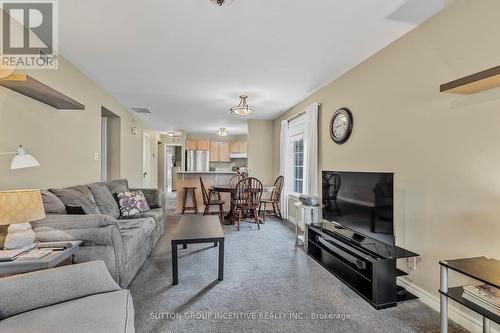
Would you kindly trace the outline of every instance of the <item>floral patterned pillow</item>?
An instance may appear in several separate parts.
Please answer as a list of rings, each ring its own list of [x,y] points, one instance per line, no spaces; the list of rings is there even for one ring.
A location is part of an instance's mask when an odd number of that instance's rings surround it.
[[[121,192],[117,192],[116,194],[118,201],[121,216],[133,216],[146,211],[151,210],[147,203],[144,195],[142,190],[133,190],[131,191]]]

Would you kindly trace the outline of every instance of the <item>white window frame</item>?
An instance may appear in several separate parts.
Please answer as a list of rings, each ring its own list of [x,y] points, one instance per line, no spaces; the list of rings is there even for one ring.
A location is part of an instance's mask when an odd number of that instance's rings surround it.
[[[294,191],[294,184],[295,180],[294,176],[295,172],[294,167],[295,167],[294,163],[295,159],[294,153],[294,142],[301,139],[304,140],[305,122],[305,117],[304,115],[294,119],[290,121],[288,127],[289,127],[288,146],[288,156],[287,160],[289,161],[288,172],[290,176],[288,182],[288,188],[291,189],[288,195],[297,199],[303,193],[298,193]],[[303,169],[302,190],[306,189],[306,182],[307,178],[305,173],[307,169],[304,160],[303,165]]]

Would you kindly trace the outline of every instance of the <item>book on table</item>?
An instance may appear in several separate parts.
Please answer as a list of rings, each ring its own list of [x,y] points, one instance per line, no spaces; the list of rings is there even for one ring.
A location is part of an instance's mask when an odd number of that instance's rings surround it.
[[[15,249],[11,250],[0,250],[0,262],[5,261],[11,261],[15,259],[22,254],[26,253],[29,250],[27,249]]]
[[[35,249],[28,252],[17,257],[16,260],[36,260],[44,257],[50,254],[53,251],[50,249]]]
[[[500,316],[500,289],[494,287],[486,284],[480,284],[482,285],[465,286],[463,287],[464,291],[462,297],[484,308],[489,311],[494,313]]]

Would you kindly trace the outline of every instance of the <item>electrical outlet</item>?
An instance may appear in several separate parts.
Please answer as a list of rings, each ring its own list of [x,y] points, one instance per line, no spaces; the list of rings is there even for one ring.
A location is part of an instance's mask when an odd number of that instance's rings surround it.
[[[94,160],[97,161],[99,160],[99,154],[100,153],[96,152],[94,154]]]

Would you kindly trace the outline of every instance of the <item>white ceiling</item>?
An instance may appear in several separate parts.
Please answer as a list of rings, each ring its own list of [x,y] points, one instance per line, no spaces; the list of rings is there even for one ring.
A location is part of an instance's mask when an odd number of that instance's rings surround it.
[[[216,7],[208,0],[145,0],[141,1],[125,0],[60,0],[60,48],[62,55],[97,82],[127,107],[148,107],[153,114],[140,116],[153,127],[161,131],[185,129],[191,132],[215,132],[218,127],[227,127],[232,135],[246,132],[246,121],[230,115],[229,108],[239,102],[238,96],[243,93],[250,95],[248,103],[256,108],[254,119],[272,119],[327,83],[336,78],[409,31],[442,8],[444,0],[238,0],[226,7]]]

